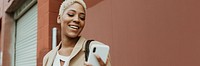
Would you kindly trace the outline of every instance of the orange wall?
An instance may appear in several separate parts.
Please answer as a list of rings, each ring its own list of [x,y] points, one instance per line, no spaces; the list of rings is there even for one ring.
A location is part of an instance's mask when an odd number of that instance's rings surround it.
[[[2,18],[2,14],[3,4],[3,0],[0,0],[0,20]]]
[[[2,64],[2,66],[8,66],[12,65],[11,63],[12,55],[14,52],[12,51],[13,49],[11,44],[12,42],[11,43],[12,39],[11,40],[12,36],[12,33],[14,29],[15,25],[15,22],[12,16],[10,15],[12,14],[6,13],[5,12],[11,4],[12,2],[13,4],[13,0],[8,1],[10,2],[3,0],[1,0],[1,4],[0,4],[2,9],[1,13],[2,17],[1,26],[1,44],[2,58],[3,56],[2,61],[3,59]]]
[[[200,66],[200,40],[200,11],[199,6],[200,8],[199,0],[103,0],[99,1],[99,2],[88,10],[86,25],[83,34],[87,37],[101,41],[110,45],[111,49],[110,54],[111,52],[112,65],[115,66]]]
[[[38,28],[37,35],[38,33],[37,40],[37,66],[42,66],[42,60],[45,54],[53,48],[51,48],[52,42],[51,44],[52,36],[52,28],[55,27],[59,27],[59,26],[56,21],[57,21],[56,18],[57,20],[58,11],[60,4],[62,0],[38,0],[38,26],[37,30]],[[60,38],[58,38],[58,43],[60,40]]]

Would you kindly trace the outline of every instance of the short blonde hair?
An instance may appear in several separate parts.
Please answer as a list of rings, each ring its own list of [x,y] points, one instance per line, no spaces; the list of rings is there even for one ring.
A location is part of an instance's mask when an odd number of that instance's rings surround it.
[[[60,7],[59,12],[58,16],[59,14],[59,16],[63,15],[64,11],[70,6],[75,3],[78,3],[82,5],[86,13],[86,5],[84,1],[82,0],[66,0],[64,1],[63,2]]]

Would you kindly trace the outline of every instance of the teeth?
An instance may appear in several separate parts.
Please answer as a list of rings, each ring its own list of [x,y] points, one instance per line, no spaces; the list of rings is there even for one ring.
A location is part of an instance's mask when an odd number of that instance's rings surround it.
[[[74,29],[78,29],[78,26],[68,26]]]

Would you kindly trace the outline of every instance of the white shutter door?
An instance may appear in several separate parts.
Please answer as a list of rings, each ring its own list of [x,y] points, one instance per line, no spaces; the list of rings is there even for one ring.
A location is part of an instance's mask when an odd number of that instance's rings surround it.
[[[36,66],[36,57],[37,41],[37,5],[34,5],[31,9],[26,12],[17,22],[16,33],[16,53],[15,58],[16,58],[15,62],[15,66]]]

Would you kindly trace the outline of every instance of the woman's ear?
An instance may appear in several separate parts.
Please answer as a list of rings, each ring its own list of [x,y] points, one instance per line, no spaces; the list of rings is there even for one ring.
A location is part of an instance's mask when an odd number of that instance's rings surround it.
[[[61,22],[60,16],[58,16],[57,19],[57,23],[60,24]]]

